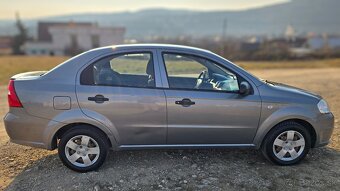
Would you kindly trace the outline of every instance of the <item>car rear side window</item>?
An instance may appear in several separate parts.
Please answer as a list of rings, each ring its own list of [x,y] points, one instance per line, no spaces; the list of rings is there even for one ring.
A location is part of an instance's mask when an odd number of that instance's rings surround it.
[[[152,57],[152,53],[130,53],[126,54],[123,54],[111,56],[101,59],[97,61],[89,66],[82,72],[80,81],[82,85],[124,86],[127,87],[155,87],[154,70],[154,66]]]

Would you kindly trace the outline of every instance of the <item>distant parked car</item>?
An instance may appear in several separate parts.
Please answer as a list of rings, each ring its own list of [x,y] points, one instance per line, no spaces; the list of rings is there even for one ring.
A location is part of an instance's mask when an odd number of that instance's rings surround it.
[[[265,157],[274,163],[281,165],[290,165],[301,161],[312,147],[319,147],[328,144],[334,125],[334,118],[325,101],[319,96],[300,89],[259,79],[227,60],[209,51],[190,47],[170,45],[122,45],[91,50],[68,60],[48,72],[32,72],[15,75],[10,80],[8,90],[9,111],[4,120],[7,132],[12,142],[52,150],[58,148],[60,158],[65,165],[74,171],[85,172],[99,168],[105,160],[108,149],[118,150],[160,148],[182,149],[187,148],[214,148],[243,147],[261,149]]]

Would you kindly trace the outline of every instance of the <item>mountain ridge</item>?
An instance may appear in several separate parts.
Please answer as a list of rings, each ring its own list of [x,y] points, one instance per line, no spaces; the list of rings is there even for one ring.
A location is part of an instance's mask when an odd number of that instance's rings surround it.
[[[336,0],[293,0],[291,1],[263,7],[237,11],[200,11],[196,10],[155,8],[136,11],[127,11],[115,13],[85,13],[66,15],[46,17],[35,19],[24,20],[31,33],[35,33],[36,27],[38,21],[62,21],[66,22],[70,21],[79,22],[93,22],[97,23],[101,26],[115,26],[126,27],[127,30],[126,37],[140,39],[152,36],[172,37],[181,36],[192,36],[197,37],[221,35],[224,21],[227,20],[226,36],[233,36],[258,35],[270,35],[275,36],[282,35],[287,25],[290,24],[296,29],[297,33],[302,34],[312,32],[320,34],[325,33],[329,33],[334,34],[340,32],[340,13],[337,8],[340,7],[340,1]],[[12,29],[8,28],[9,21],[0,21],[0,33],[7,30],[11,33]]]

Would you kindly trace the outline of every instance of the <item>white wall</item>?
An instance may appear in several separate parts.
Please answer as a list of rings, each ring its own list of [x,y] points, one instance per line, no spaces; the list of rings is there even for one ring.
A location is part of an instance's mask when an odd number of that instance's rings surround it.
[[[49,28],[49,31],[52,37],[52,42],[28,42],[22,47],[27,55],[64,55],[64,50],[71,45],[71,36],[75,35],[78,45],[81,50],[86,51],[97,47],[92,47],[92,35],[97,35],[99,39],[99,47],[104,46],[115,45],[124,43],[124,29],[116,28],[103,27],[91,26],[57,26]]]
[[[112,28],[100,28],[94,26],[90,27],[51,27],[49,30],[52,36],[52,42],[55,47],[61,48],[65,48],[71,45],[71,36],[75,34],[79,47],[85,51],[94,48],[92,45],[92,35],[98,35],[99,39],[99,46],[105,46],[119,44],[123,43],[124,39],[124,31],[118,29]]]
[[[54,47],[52,43],[40,42],[27,42],[23,47],[23,49],[26,55],[64,55],[64,53],[63,49],[60,49],[56,47]]]

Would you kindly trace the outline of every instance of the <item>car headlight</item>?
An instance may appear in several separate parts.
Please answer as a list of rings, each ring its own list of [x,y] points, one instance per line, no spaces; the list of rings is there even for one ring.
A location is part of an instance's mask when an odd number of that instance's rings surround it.
[[[320,112],[320,113],[327,114],[325,113],[330,113],[330,111],[327,103],[323,98],[322,101],[321,99],[317,105]]]

